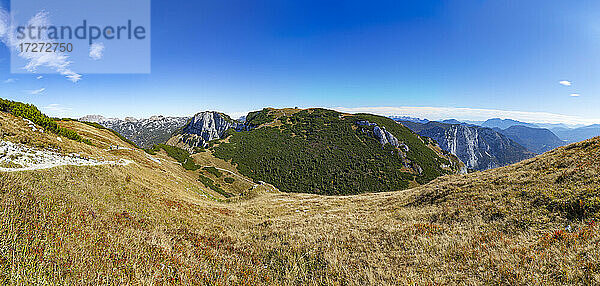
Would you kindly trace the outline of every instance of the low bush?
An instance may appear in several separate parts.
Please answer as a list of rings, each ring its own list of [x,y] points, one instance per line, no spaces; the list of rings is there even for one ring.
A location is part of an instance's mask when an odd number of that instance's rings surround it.
[[[222,176],[222,174],[219,170],[214,167],[204,167],[203,170],[207,171],[207,172],[212,174],[216,177],[218,178]]]
[[[215,184],[213,180],[205,176],[201,175],[200,175],[198,180],[207,187],[216,192],[226,197],[227,198],[231,197],[232,195],[221,188]]]
[[[34,105],[2,99],[0,97],[0,111],[7,112],[15,116],[27,119],[41,127],[45,130],[78,142],[81,142],[87,144],[92,145],[91,141],[82,137],[75,131],[60,127],[55,120],[47,116],[37,109]]]

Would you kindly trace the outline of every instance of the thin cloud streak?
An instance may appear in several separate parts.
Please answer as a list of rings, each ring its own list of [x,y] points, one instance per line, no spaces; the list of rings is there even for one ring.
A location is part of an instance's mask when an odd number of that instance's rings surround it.
[[[47,88],[42,88],[35,90],[31,90],[25,91],[29,94],[34,95],[38,95],[43,93],[46,89]]]

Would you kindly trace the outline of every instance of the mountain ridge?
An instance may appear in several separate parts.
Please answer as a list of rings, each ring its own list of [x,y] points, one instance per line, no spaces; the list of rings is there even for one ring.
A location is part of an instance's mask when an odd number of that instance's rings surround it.
[[[421,184],[443,174],[461,172],[461,162],[450,154],[434,147],[435,142],[425,140],[388,118],[364,114],[352,115],[324,109],[280,109],[266,108],[259,111],[249,113],[245,123],[220,121],[224,126],[211,125],[202,120],[198,121],[203,128],[196,129],[190,128],[194,133],[181,132],[170,139],[169,143],[188,150],[198,147],[198,142],[211,149],[216,157],[235,163],[243,174],[256,180],[268,182],[285,191],[327,194],[353,194],[369,191],[382,191],[408,188],[410,184]],[[217,135],[209,138],[215,141],[196,140],[204,134]],[[190,145],[186,138],[193,138]],[[188,146],[181,145],[187,142]]]
[[[123,119],[113,118],[109,118],[99,115],[88,115],[79,119],[80,121],[97,123],[107,128],[112,129],[142,148],[149,148],[154,145],[166,142],[170,138],[173,133],[187,123],[190,117],[170,117],[159,115],[152,116],[144,119],[138,119],[131,117],[127,117]]]
[[[534,128],[522,125],[514,125],[516,126],[511,126],[503,130],[499,128],[497,131],[505,135],[511,139],[534,153],[539,154],[546,152],[566,144],[565,142],[558,137],[550,130],[542,128]]]

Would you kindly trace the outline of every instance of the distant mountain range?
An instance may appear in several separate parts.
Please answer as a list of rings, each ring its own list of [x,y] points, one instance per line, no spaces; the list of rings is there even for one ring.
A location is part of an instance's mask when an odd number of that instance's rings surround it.
[[[558,137],[551,131],[547,129],[531,127],[520,125],[514,125],[516,126],[511,126],[503,130],[499,128],[495,128],[493,129],[505,135],[509,138],[531,151],[537,154],[541,154],[561,146],[566,145],[565,142]]]
[[[156,144],[163,143],[167,141],[175,131],[183,127],[189,119],[189,117],[173,117],[155,116],[145,119],[136,119],[132,117],[126,117],[124,120],[115,118],[108,118],[98,115],[89,115],[78,119],[81,121],[94,122],[111,129],[117,132],[133,142],[137,145],[143,148],[149,148]]]
[[[595,125],[573,128],[563,124],[539,124],[552,129],[541,128],[536,124],[507,119],[494,118],[484,121],[462,121],[451,119],[436,122],[425,119],[403,116],[390,117],[402,123],[419,135],[433,138],[442,149],[455,155],[471,169],[482,170],[508,165],[548,151],[568,143],[581,141],[600,135],[600,125]],[[143,148],[148,148],[156,144],[165,143],[182,148],[192,153],[209,146],[210,141],[226,137],[227,130],[232,129],[238,131],[249,130],[271,121],[272,112],[253,112],[236,121],[224,114],[216,112],[201,112],[192,117],[173,117],[155,116],[145,119],[137,119],[130,117],[124,119],[108,118],[98,115],[90,115],[80,118],[81,121],[95,122],[114,130]]]
[[[407,116],[391,116],[390,118],[396,121],[407,121],[419,123],[423,123],[424,124],[430,122],[429,120],[425,119],[416,118]]]
[[[466,164],[468,168],[476,170],[484,170],[512,164],[527,159],[531,158],[535,155],[524,147],[520,145],[501,133],[490,128],[486,128],[473,125],[461,124],[450,124],[438,122],[418,123],[410,121],[400,121],[400,123],[407,127],[417,134],[434,139],[439,145],[443,149],[457,156]]]
[[[493,119],[489,119],[481,123],[482,124],[476,124],[483,127],[505,129],[509,128],[513,126],[524,126],[532,128],[537,128],[539,127],[534,124],[528,123],[514,120],[510,119],[506,119],[494,118]]]
[[[507,137],[526,148],[533,153],[540,154],[564,145],[589,139],[600,135],[600,124],[587,126],[577,125],[542,123],[530,123],[509,119],[492,118],[485,121],[461,121],[454,119],[449,119],[440,121],[441,123],[450,124],[461,124],[471,126],[477,126],[491,128]],[[430,122],[426,119],[417,119],[409,117],[398,116],[390,117],[399,121],[407,121],[421,123],[425,123]]]
[[[572,129],[560,127],[552,128],[551,131],[556,134],[559,138],[563,140],[567,143],[571,143],[578,142],[589,139],[595,137],[600,136],[600,124],[594,124],[596,125],[591,125]]]
[[[520,128],[511,130],[504,133],[516,141],[521,143],[533,152],[542,153],[557,147],[571,143],[583,141],[600,135],[600,124],[586,126],[578,125],[535,123],[529,123],[508,119],[496,119],[498,118],[485,121],[477,125],[493,128],[498,128],[504,130],[517,126],[525,126],[531,129]],[[541,130],[548,130],[563,142],[559,144],[554,137],[547,132]]]

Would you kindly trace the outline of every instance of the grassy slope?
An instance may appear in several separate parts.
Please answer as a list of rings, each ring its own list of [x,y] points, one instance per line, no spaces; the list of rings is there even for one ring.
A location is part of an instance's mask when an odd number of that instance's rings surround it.
[[[156,283],[244,285],[271,284],[420,284],[460,282],[471,284],[600,284],[600,237],[595,221],[598,216],[597,202],[600,183],[600,138],[550,151],[537,158],[504,168],[462,176],[446,176],[418,188],[397,192],[332,197],[304,194],[269,193],[258,190],[249,200],[216,201],[205,198],[191,174],[175,164],[154,165],[141,152],[125,150],[111,155],[135,160],[136,164],[117,167],[63,167],[46,170],[0,175],[0,282],[48,283],[53,282],[94,284],[103,283]],[[97,138],[115,136],[103,130]],[[69,148],[90,147],[79,142]]]
[[[54,119],[48,117],[37,109],[34,105],[21,103],[0,98],[0,111],[12,114],[12,115],[29,120],[41,127],[47,132],[51,132],[58,135],[80,142],[87,143],[91,143],[87,141],[74,131],[60,127]]]
[[[342,116],[342,114],[334,111],[321,109],[299,110],[290,111],[265,109],[263,111],[249,114],[247,123],[254,126],[264,124],[268,125],[248,131],[233,133],[228,143],[221,144],[215,148],[215,156],[233,162],[243,174],[256,180],[268,182],[284,191],[336,195],[340,195],[399,190],[408,188],[411,182],[425,183],[448,172],[439,167],[443,164],[449,166],[449,160],[441,157],[432,150],[416,135],[404,127],[387,118],[371,115]],[[361,120],[368,120],[385,128],[410,147],[407,156],[411,166],[418,165],[424,172],[420,175],[405,167],[397,150],[390,145],[382,146],[377,140],[363,132],[373,127],[360,127],[354,123]]]

